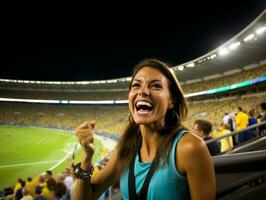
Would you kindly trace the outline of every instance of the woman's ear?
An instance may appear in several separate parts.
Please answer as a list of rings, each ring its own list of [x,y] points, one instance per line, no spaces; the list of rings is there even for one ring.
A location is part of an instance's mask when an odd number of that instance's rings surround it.
[[[168,109],[169,107],[169,109],[173,109],[175,105],[173,100],[170,100],[169,105]]]
[[[171,109],[175,108],[174,107],[174,104],[172,103],[171,103],[168,108]]]

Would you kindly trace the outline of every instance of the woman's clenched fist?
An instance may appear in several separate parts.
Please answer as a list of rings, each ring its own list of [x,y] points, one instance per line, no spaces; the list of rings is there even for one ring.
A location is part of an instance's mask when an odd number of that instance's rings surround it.
[[[88,158],[92,158],[95,149],[93,135],[93,130],[95,126],[95,122],[94,120],[90,122],[85,122],[76,128],[76,133],[75,133],[78,140],[83,150],[86,155],[83,156],[86,156]]]

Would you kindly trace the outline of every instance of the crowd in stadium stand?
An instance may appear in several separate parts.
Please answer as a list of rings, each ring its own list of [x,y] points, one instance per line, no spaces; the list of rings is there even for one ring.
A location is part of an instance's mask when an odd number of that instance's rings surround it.
[[[250,70],[244,71],[234,74],[226,76],[222,76],[222,77],[204,81],[197,83],[186,84],[182,86],[185,93],[190,93],[208,90],[211,89],[225,86],[235,84],[241,82],[258,78],[266,74],[266,66],[261,66],[263,67],[258,67]]]
[[[38,104],[16,103],[2,103],[0,105],[0,119],[1,123],[7,123],[25,125],[33,125],[43,127],[57,128],[74,130],[76,126],[82,123],[83,121],[95,119],[97,122],[96,130],[119,135],[125,126],[128,120],[128,109],[126,105],[93,105],[58,105]],[[255,110],[255,116],[259,116],[259,109],[258,105],[265,100],[266,94],[260,93],[253,96],[236,96],[229,98],[225,98],[200,101],[193,102],[189,102],[189,111],[188,124],[192,124],[194,120],[199,118],[208,120],[212,122],[215,129],[219,126],[226,111],[228,113],[236,112],[237,107],[241,106],[246,113],[252,110]]]
[[[70,200],[71,198],[70,196],[71,188],[74,182],[71,169],[67,167],[63,172],[58,174],[54,176],[52,171],[48,170],[44,173],[35,177],[28,177],[26,181],[21,178],[18,178],[18,182],[13,186],[15,187],[7,188],[3,191],[6,199],[10,199],[19,200],[19,199],[26,200],[51,200],[49,199],[56,200],[60,199],[65,200]],[[9,191],[6,190],[9,189]]]
[[[0,92],[5,95],[1,97],[15,98],[34,99],[39,99],[60,100],[64,100],[62,99],[69,100],[119,100],[123,100],[127,99],[127,94],[128,92],[126,88],[124,91],[116,91],[118,92],[112,91],[104,91],[99,92],[93,91],[87,91],[79,92],[78,94],[75,92],[57,92],[41,91],[35,92],[31,91],[15,90],[1,90],[0,88]]]

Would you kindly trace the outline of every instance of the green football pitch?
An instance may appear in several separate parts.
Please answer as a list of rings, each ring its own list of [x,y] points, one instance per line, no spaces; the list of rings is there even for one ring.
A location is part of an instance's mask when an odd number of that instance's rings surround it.
[[[51,129],[29,127],[7,126],[0,126],[0,188],[3,188],[13,186],[20,177],[24,179],[28,177],[35,177],[47,170],[52,169],[54,175],[62,172],[64,168],[69,167],[72,159],[72,153],[77,142],[74,134],[64,132]],[[75,158],[75,162],[79,161],[81,157],[81,150],[79,147]],[[100,153],[95,153],[94,158],[94,162],[100,159]],[[97,152],[97,148],[101,148],[102,144],[96,140],[95,143]]]

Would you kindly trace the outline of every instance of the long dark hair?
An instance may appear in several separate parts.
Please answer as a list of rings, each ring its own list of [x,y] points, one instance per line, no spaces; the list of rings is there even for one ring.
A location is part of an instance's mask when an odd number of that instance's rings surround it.
[[[174,139],[178,130],[186,127],[181,123],[186,119],[188,111],[186,100],[184,96],[180,85],[175,75],[170,69],[167,64],[159,60],[155,59],[144,59],[135,66],[132,77],[129,87],[129,92],[131,89],[131,85],[134,78],[138,71],[144,67],[150,67],[158,70],[167,78],[170,92],[173,100],[174,100],[174,105],[173,109],[169,109],[166,114],[165,119],[165,126],[159,130],[159,138],[155,158],[156,165],[158,165],[161,157],[163,161],[163,164],[167,164],[169,156],[169,151],[171,147],[173,139]],[[140,138],[141,137],[139,125],[135,124],[133,119],[130,119],[124,132],[121,137],[119,142],[117,146],[117,158],[116,171],[117,173],[116,182],[118,182],[120,177],[131,162],[135,158],[134,156],[137,149],[137,145]]]

